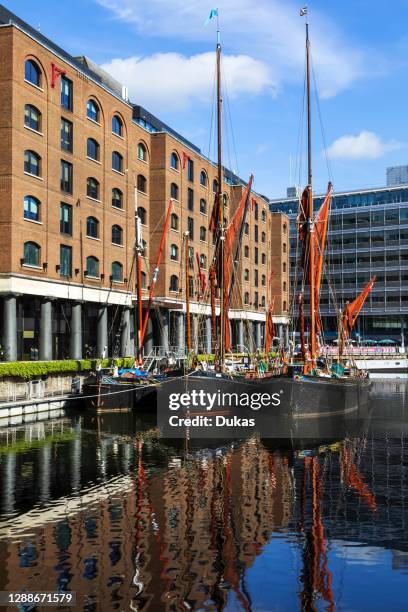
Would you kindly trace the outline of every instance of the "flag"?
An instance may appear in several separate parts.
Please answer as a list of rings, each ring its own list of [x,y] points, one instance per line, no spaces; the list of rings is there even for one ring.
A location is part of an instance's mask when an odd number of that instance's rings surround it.
[[[211,20],[215,17],[218,17],[218,10],[216,7],[215,9],[211,9],[210,13],[207,19],[205,20],[204,25],[205,26],[207,26]]]
[[[300,10],[300,16],[304,16],[307,15],[307,6],[305,6],[301,9]]]

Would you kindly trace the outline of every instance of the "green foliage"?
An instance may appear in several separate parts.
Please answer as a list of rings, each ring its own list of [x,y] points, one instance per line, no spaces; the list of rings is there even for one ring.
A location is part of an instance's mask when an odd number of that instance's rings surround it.
[[[86,359],[82,360],[68,360],[40,362],[26,362],[22,361],[16,362],[4,362],[0,363],[0,378],[9,377],[13,377],[28,380],[41,376],[46,376],[51,374],[74,373],[85,372],[95,370],[101,360],[95,359]],[[102,367],[109,367],[115,365],[121,367],[130,368],[134,362],[134,358],[123,358],[119,359],[106,359],[102,361]]]

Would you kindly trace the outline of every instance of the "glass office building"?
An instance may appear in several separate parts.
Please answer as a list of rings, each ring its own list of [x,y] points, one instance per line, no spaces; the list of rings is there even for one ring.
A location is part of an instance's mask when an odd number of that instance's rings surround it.
[[[336,306],[342,308],[345,303],[354,299],[373,275],[377,276],[376,284],[368,299],[358,320],[356,331],[364,339],[370,338],[374,339],[389,338],[400,340],[402,331],[407,328],[408,318],[408,184],[401,186],[337,193],[333,196],[328,237],[328,256],[326,277],[330,278],[330,286],[327,282],[323,283],[321,298],[321,313],[325,329],[332,335],[336,335]],[[299,198],[288,198],[280,200],[270,200],[271,212],[284,212],[289,215],[291,226],[291,242],[290,251],[292,288],[295,269],[297,235],[296,222],[299,205]],[[323,203],[324,195],[314,197],[315,211]],[[334,287],[335,301],[331,293],[329,286]]]

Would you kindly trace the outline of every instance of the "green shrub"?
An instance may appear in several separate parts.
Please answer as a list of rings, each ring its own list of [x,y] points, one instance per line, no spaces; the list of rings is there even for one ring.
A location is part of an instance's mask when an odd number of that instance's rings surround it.
[[[41,362],[26,362],[22,361],[16,362],[4,362],[0,363],[0,378],[7,377],[14,377],[26,380],[29,380],[39,376],[45,376],[50,374],[73,373],[85,372],[95,370],[101,360],[93,359],[74,360],[70,359],[66,360]],[[108,367],[113,365],[113,364],[127,368],[131,367],[134,361],[134,358],[123,358],[121,359],[105,359],[102,363],[102,367]]]

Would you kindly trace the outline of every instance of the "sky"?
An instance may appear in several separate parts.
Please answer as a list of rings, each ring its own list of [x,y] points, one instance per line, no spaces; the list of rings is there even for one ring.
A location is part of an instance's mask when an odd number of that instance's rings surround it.
[[[303,3],[290,0],[101,0],[73,0],[57,4],[48,0],[37,2],[18,0],[3,3],[11,10],[73,55],[87,55],[128,87],[131,101],[140,104],[198,146],[204,154],[214,158],[215,146],[212,124],[214,92],[216,21],[203,25],[212,8],[218,7],[223,57],[224,163],[245,180],[253,171],[255,190],[272,198],[283,197],[289,184],[302,184],[306,181],[304,115],[302,111],[304,96],[304,19],[298,15]],[[336,191],[385,185],[385,167],[408,163],[408,124],[406,117],[408,86],[408,32],[407,28],[408,0],[392,0],[392,4],[377,0],[311,0],[308,4],[313,70],[312,114],[314,191],[323,192],[330,178]]]

